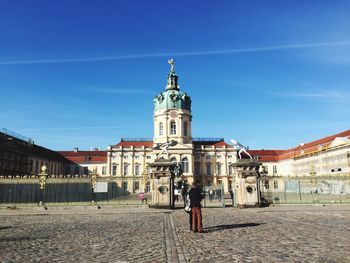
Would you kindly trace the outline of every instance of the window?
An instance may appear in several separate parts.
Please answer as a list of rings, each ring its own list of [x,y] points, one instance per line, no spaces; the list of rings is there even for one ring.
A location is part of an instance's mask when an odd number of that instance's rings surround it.
[[[228,159],[231,159],[232,157],[232,155],[228,155]]]
[[[176,135],[176,125],[175,121],[171,121],[170,126],[170,134],[172,135]]]
[[[211,180],[208,180],[207,182],[208,186],[211,186],[212,184]]]
[[[277,166],[273,166],[273,174],[277,174]]]
[[[123,182],[122,185],[122,187],[124,191],[128,190],[128,182]]]
[[[89,170],[88,167],[84,167],[84,174],[87,175],[89,174]]]
[[[211,158],[209,154],[207,154],[206,157],[207,160],[211,160],[209,159]]]
[[[229,175],[232,175],[233,173],[233,166],[231,165],[229,165]]]
[[[146,183],[146,192],[150,192],[151,190],[151,185],[149,181]]]
[[[173,157],[169,160],[172,162],[177,162],[177,161],[175,157]]]
[[[125,160],[128,159],[128,156],[123,156],[124,161]]]
[[[217,165],[217,175],[221,175],[221,165],[219,162]]]
[[[139,182],[140,181],[135,181],[133,186],[133,190],[134,192],[139,190],[140,189]]]
[[[187,136],[188,132],[188,130],[187,132],[188,128],[187,125],[188,127],[187,122],[186,120],[183,125],[183,136]]]
[[[278,189],[278,181],[276,180],[274,180],[274,189]]]
[[[128,175],[128,169],[129,165],[128,164],[124,164],[123,170],[123,174],[124,176]]]
[[[188,158],[186,157],[182,159],[182,169],[184,173],[188,173],[189,171],[189,165]]]
[[[140,159],[140,156],[139,155],[135,155],[134,159],[135,158],[136,159]]]
[[[163,124],[161,121],[159,124],[159,135],[162,136],[163,136]]]
[[[269,182],[270,181],[266,180],[265,179],[264,184],[265,189],[269,189]]]
[[[74,174],[77,175],[79,174],[79,167],[77,166],[75,166],[74,170]]]
[[[209,176],[211,175],[211,165],[212,164],[208,163],[206,165],[206,175]]]
[[[151,156],[146,156],[146,159],[151,159]]]
[[[200,159],[201,157],[201,155],[199,154],[195,154],[195,159]]]
[[[65,174],[68,175],[70,174],[70,167],[65,167]]]
[[[102,166],[102,175],[106,175],[106,166]]]
[[[113,176],[117,175],[117,165],[113,165],[112,168],[112,175],[115,175]]]
[[[139,164],[135,164],[135,175],[140,175],[140,165]]]
[[[85,162],[89,162],[91,158],[90,156],[85,156]]]
[[[195,162],[195,174],[196,176],[200,176],[200,163],[199,162]]]
[[[218,160],[219,159],[221,158],[221,155],[218,155],[216,156]]]

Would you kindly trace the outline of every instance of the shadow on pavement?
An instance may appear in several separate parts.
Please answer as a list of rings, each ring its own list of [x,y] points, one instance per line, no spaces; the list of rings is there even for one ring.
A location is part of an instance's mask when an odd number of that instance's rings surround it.
[[[204,232],[208,232],[206,233],[212,232],[219,231],[227,229],[239,228],[252,227],[258,226],[266,223],[245,223],[243,224],[235,224],[221,225],[210,227],[204,228]]]
[[[0,230],[6,229],[10,229],[14,227],[12,226],[2,226],[1,228],[0,226]]]

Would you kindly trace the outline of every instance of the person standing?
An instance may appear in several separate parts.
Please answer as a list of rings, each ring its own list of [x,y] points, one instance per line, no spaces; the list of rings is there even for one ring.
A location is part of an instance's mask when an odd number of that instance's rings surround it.
[[[201,206],[202,194],[198,183],[194,182],[193,182],[191,190],[189,192],[189,196],[191,209],[192,215],[192,228],[193,232],[203,232],[202,220],[201,211]]]

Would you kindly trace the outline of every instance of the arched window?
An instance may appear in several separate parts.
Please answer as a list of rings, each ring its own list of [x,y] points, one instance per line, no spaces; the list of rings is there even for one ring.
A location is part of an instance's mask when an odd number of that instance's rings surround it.
[[[176,125],[175,121],[171,121],[170,126],[170,133],[171,135],[175,135],[176,133]]]
[[[159,124],[159,135],[162,136],[163,134],[163,124],[161,121]]]
[[[175,157],[173,157],[169,160],[172,162],[177,162],[177,161]]]
[[[182,159],[182,169],[184,173],[188,173],[189,171],[189,165],[188,158],[186,157]]]
[[[188,132],[187,122],[186,120],[183,124],[183,136],[187,136]]]

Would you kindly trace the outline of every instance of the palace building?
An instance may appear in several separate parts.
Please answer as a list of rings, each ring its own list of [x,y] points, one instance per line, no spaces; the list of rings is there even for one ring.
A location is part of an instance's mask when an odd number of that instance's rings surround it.
[[[236,150],[226,143],[220,138],[196,138],[192,137],[192,123],[191,100],[190,96],[185,92],[181,91],[178,84],[178,77],[174,70],[173,61],[170,59],[171,69],[167,77],[167,84],[164,91],[159,93],[154,99],[154,135],[153,140],[122,139],[118,144],[109,147],[107,155],[107,174],[116,178],[120,183],[120,187],[131,192],[146,188],[150,185],[149,170],[149,164],[155,161],[157,155],[162,150],[158,147],[165,143],[172,141],[174,146],[168,148],[168,154],[167,158],[175,162],[181,162],[183,171],[183,180],[189,183],[195,180],[200,181],[202,185],[218,184],[223,183],[226,192],[231,184],[233,171],[229,168],[236,160]]]
[[[170,59],[171,69],[167,77],[167,84],[164,91],[160,92],[153,100],[154,108],[154,134],[153,139],[121,139],[119,143],[108,147],[107,151],[65,151],[60,153],[72,162],[66,168],[66,173],[87,174],[96,168],[99,176],[113,177],[120,188],[133,193],[146,191],[150,191],[150,171],[149,164],[153,162],[161,151],[159,146],[165,143],[172,142],[172,146],[168,150],[168,157],[171,161],[182,163],[183,173],[182,180],[187,182],[200,181],[202,186],[223,184],[225,192],[229,191],[232,186],[234,171],[234,165],[237,161],[237,151],[235,147],[227,143],[221,138],[196,138],[192,136],[192,121],[191,100],[190,96],[179,88],[177,75],[174,69],[173,61]],[[333,135],[286,150],[248,150],[251,156],[262,163],[265,176],[276,177],[307,176],[312,173],[321,176],[350,176],[350,129],[343,132]],[[243,158],[249,157],[243,154]]]

